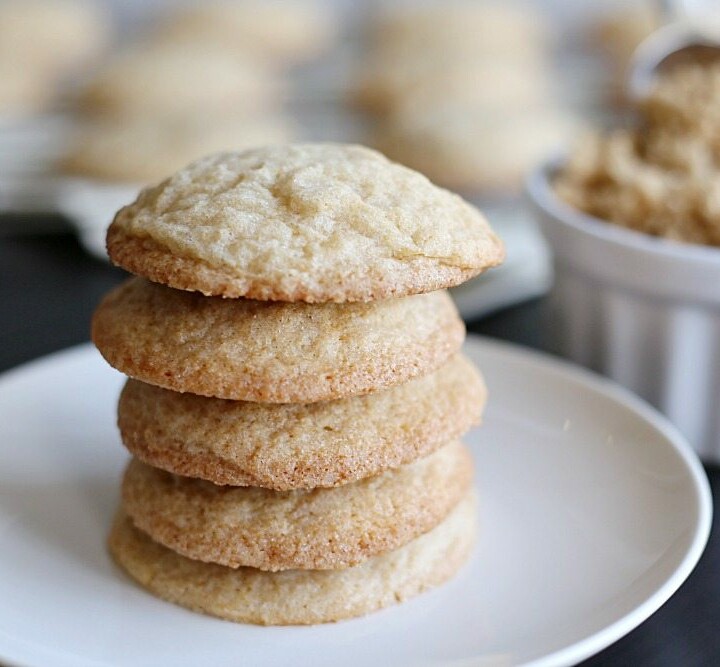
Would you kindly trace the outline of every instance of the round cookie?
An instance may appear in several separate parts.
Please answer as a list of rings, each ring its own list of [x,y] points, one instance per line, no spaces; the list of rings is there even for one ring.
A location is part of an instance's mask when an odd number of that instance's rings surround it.
[[[340,400],[306,404],[269,404],[227,400],[177,393],[130,379],[122,391],[118,407],[118,423],[123,441],[129,451],[145,463],[178,474],[233,486],[257,486],[282,491],[297,488],[332,487],[362,479],[427,455],[452,440],[459,438],[473,425],[479,422],[486,398],[486,390],[481,377],[471,362],[458,353],[437,371],[386,390]]]
[[[3,78],[13,65],[17,71],[13,79],[24,75],[33,78],[41,74],[48,77],[45,82],[49,88],[53,88],[59,77],[65,76],[75,68],[87,65],[106,47],[110,37],[111,29],[108,13],[101,4],[85,0],[3,0],[0,4],[0,60],[3,64]]]
[[[20,118],[26,115],[38,112],[50,107],[55,93],[54,82],[50,80],[45,72],[18,67],[17,63],[3,58],[0,53],[0,117],[7,118]]]
[[[552,99],[552,88],[548,68],[539,58],[510,57],[497,60],[468,58],[453,51],[436,53],[427,51],[412,58],[379,52],[366,63],[352,92],[352,102],[384,115],[408,106],[431,110],[447,104],[477,105],[498,111],[537,105]],[[490,159],[495,153],[487,151]]]
[[[528,57],[539,57],[551,41],[550,27],[544,14],[538,11],[529,2],[520,6],[516,3],[498,2],[489,3],[472,0],[446,0],[441,3],[384,3],[373,23],[370,36],[374,52],[391,50],[409,57],[432,51],[446,51],[473,54],[475,59],[486,58],[497,60],[522,54]]]
[[[335,488],[280,492],[252,487],[217,486],[209,482],[176,476],[133,459],[126,470],[123,482],[123,508],[137,526],[154,540],[189,558],[233,567],[246,566],[272,571],[295,569],[340,569],[358,564],[374,556],[396,549],[439,524],[458,502],[472,481],[472,461],[468,451],[461,443],[455,441],[426,458],[370,478]]]
[[[424,176],[393,163],[375,151],[359,146],[335,144],[294,144],[211,156],[197,161],[155,187],[144,190],[135,202],[119,211],[108,231],[107,246],[111,261],[129,271],[174,288],[198,291],[206,295],[285,301],[334,302],[367,301],[424,292],[458,284],[503,261],[504,248],[479,211],[458,196],[432,185]]]
[[[443,291],[397,299],[367,303],[314,305],[225,299],[172,289],[134,277],[108,294],[97,308],[92,321],[92,339],[108,363],[129,376],[170,390],[228,399],[274,403],[307,403],[363,394],[403,382],[436,369],[461,347],[465,331],[451,298]]]
[[[419,106],[403,110],[388,118],[378,131],[378,146],[392,158],[424,173],[434,182],[466,192],[491,191],[497,192],[519,190],[527,172],[539,161],[563,145],[576,133],[578,124],[568,115],[550,107],[524,108],[520,111],[486,109],[482,106],[446,105],[436,107]]]
[[[109,538],[109,548],[116,562],[141,585],[157,596],[195,611],[238,622],[268,625],[315,624],[359,616],[405,600],[450,579],[468,559],[475,541],[477,526],[475,493],[470,492],[445,520],[434,529],[396,550],[371,559],[358,566],[341,570],[312,571],[298,570],[270,573],[252,568],[233,569],[218,565],[193,561],[158,544],[132,525],[131,521],[121,511],[117,516]]]
[[[639,5],[611,9],[595,17],[594,21],[590,26],[587,36],[591,46],[600,49],[613,59],[615,65],[622,69],[626,68],[635,51],[642,41],[663,25],[663,15],[658,6],[643,3]]]
[[[238,115],[227,117],[203,113],[165,116],[160,119],[135,117],[120,120],[111,118],[84,123],[58,165],[63,172],[105,181],[141,183],[157,182],[198,157],[230,147],[240,149],[261,144],[286,143],[293,133],[292,123],[281,115],[265,114],[261,117]]]
[[[181,46],[139,45],[123,51],[102,67],[79,93],[78,103],[82,110],[99,116],[119,118],[138,117],[164,118],[181,112],[203,114],[210,110],[217,115],[255,112],[275,105],[281,94],[283,85],[275,73],[251,59],[227,52],[209,45],[201,49],[193,49]]]
[[[308,0],[285,3],[272,3],[255,0],[215,0],[182,7],[165,17],[150,38],[156,42],[183,44],[211,43],[234,52],[246,53],[278,63],[292,63],[315,57],[331,45],[336,33],[336,26],[329,8],[319,3]]]

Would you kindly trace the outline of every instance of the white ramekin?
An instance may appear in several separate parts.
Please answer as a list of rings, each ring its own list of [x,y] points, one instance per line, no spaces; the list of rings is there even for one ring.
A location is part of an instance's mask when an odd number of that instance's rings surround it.
[[[664,412],[684,434],[703,458],[720,462],[720,249],[668,241],[610,224],[575,210],[555,196],[550,181],[559,163],[555,161],[544,165],[530,175],[526,185],[529,198],[554,255],[555,281],[551,294],[561,352],[575,361],[607,375],[641,396]]]

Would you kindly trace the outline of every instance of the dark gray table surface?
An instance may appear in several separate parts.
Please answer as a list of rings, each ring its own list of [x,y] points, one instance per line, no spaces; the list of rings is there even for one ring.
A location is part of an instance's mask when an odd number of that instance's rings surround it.
[[[0,235],[0,371],[54,351],[89,340],[89,317],[100,296],[123,279],[124,273],[86,255],[70,232],[32,235],[11,235],[6,230],[23,226],[23,220],[0,217]],[[594,667],[623,665],[682,666],[720,665],[720,540],[716,516],[709,545],[700,563],[689,579],[670,601],[631,634],[583,664]],[[483,319],[468,323],[468,330],[546,350],[552,350],[552,325],[545,300],[539,299],[508,309]],[[716,500],[720,493],[720,468],[708,465],[707,470]]]

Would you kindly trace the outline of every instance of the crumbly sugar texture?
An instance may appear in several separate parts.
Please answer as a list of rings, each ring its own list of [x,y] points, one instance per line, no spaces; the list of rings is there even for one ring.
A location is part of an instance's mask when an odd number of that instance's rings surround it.
[[[428,455],[449,441],[459,438],[473,425],[479,423],[487,392],[481,376],[469,360],[458,353],[437,371],[385,390],[346,399],[305,404],[267,404],[244,401],[232,401],[174,392],[130,379],[122,391],[118,407],[118,422],[123,442],[132,454],[150,465],[178,474],[226,485],[263,487],[278,490],[337,486],[368,477]]]
[[[435,370],[460,349],[466,330],[450,297],[444,291],[370,303],[328,304],[282,303],[213,297],[167,288],[136,277],[110,292],[96,310],[92,324],[92,340],[109,364],[131,377],[171,390],[221,398],[272,403],[307,403],[363,394],[394,385]]]
[[[117,563],[142,586],[159,597],[196,611],[237,622],[271,625],[294,625],[324,623],[359,616],[405,600],[446,581],[456,574],[469,557],[475,540],[477,520],[475,495],[470,491],[445,520],[432,530],[396,550],[375,557],[357,566],[340,570],[294,570],[272,573],[252,568],[233,568],[189,559],[155,542],[133,525],[130,519],[121,512],[116,517],[109,539],[109,548]]]
[[[701,66],[679,66],[661,77],[641,107],[642,121],[637,128],[616,130],[604,135],[589,135],[577,146],[553,185],[559,197],[575,208],[606,221],[649,234],[683,242],[720,246],[720,71],[720,64]]]
[[[123,480],[123,507],[135,525],[156,541],[189,558],[233,567],[248,566],[271,571],[295,569],[340,569],[356,565],[368,559],[399,547],[431,529],[443,520],[466,492],[472,480],[472,461],[468,449],[456,442],[444,447],[428,457],[377,476],[335,488],[281,492],[251,487],[218,486],[209,482],[178,476],[153,468],[133,458]]]
[[[127,270],[171,287],[213,295],[268,300],[319,302],[369,301],[430,291],[458,284],[503,261],[505,249],[480,212],[460,197],[433,185],[425,176],[390,161],[377,152],[360,146],[333,144],[296,144],[220,154],[201,159],[154,187],[144,190],[135,202],[119,211],[108,232],[108,251],[112,261]]]

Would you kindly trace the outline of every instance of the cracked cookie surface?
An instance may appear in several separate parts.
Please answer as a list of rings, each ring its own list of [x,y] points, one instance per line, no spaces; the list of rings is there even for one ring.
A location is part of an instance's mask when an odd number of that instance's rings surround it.
[[[335,488],[280,492],[252,487],[230,487],[174,475],[132,459],[123,479],[123,507],[136,526],[156,541],[189,558],[233,567],[248,566],[271,571],[294,569],[340,569],[356,565],[372,557],[397,548],[431,529],[443,520],[471,485],[473,466],[469,451],[460,443],[454,441],[426,458],[367,479]]]
[[[93,314],[92,340],[108,363],[130,377],[174,391],[228,399],[274,403],[307,403],[369,393],[435,370],[461,347],[466,330],[450,297],[442,291],[396,299],[366,303],[312,305],[303,303],[267,302],[211,297],[169,288],[133,277],[107,295]]]
[[[432,530],[400,548],[369,560],[357,566],[341,570],[294,570],[272,573],[252,568],[232,568],[192,560],[154,542],[144,533],[136,528],[123,512],[118,513],[109,538],[109,548],[117,563],[142,586],[157,596],[193,610],[233,621],[269,625],[309,624],[329,622],[357,616],[403,601],[452,578],[468,559],[475,541],[477,526],[476,495],[470,491],[445,520]]]
[[[457,195],[437,187],[420,174],[386,159],[381,153],[359,146],[335,144],[295,144],[220,154],[201,159],[156,186],[143,191],[135,202],[119,211],[108,232],[107,243],[111,261],[129,271],[171,287],[214,295],[269,300],[319,302],[367,301],[431,291],[458,284],[503,261],[504,248],[480,212]]]
[[[482,378],[472,363],[459,353],[436,371],[391,388],[362,396],[307,404],[267,404],[244,401],[232,401],[174,392],[130,379],[122,391],[118,407],[118,422],[123,442],[132,454],[149,465],[178,474],[233,486],[253,486],[282,490],[337,486],[370,476],[428,455],[451,440],[461,437],[471,426],[479,423],[487,392]]]

